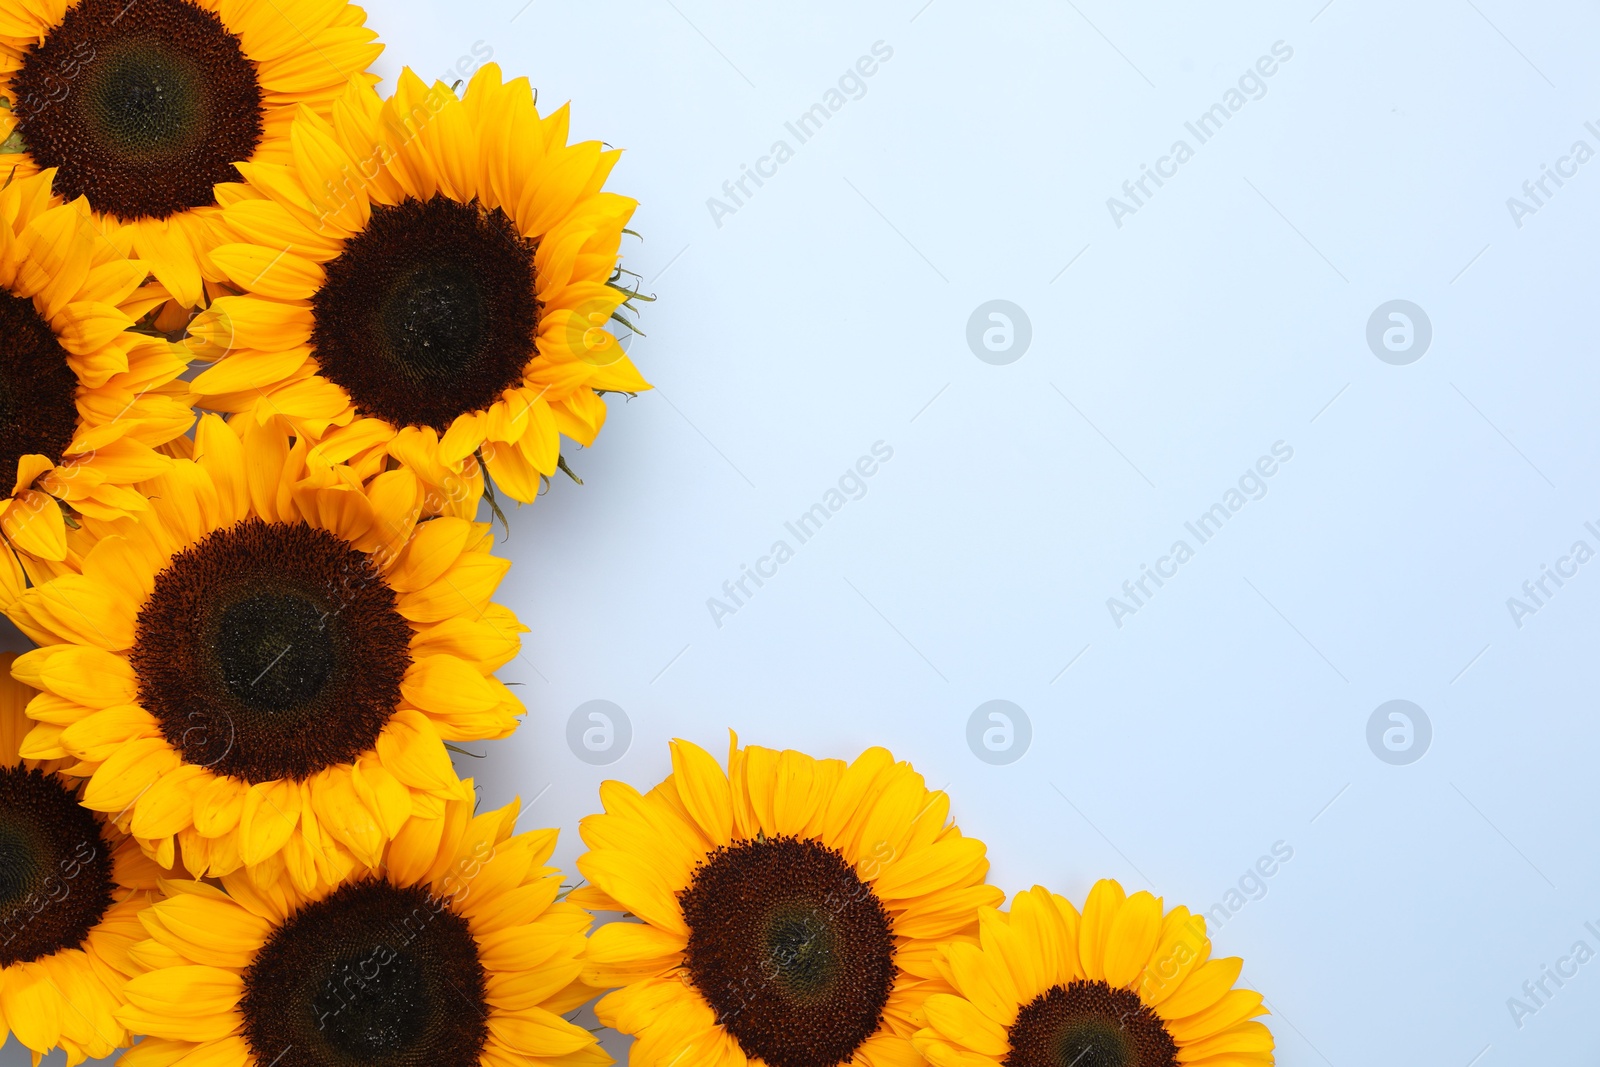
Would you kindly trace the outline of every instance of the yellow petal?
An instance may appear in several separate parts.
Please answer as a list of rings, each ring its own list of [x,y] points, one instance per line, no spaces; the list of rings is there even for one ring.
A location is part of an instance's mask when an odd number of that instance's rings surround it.
[[[64,728],[44,723],[38,723],[24,736],[19,746],[19,755],[25,760],[47,760],[66,759],[69,754],[62,744],[61,739]]]
[[[689,742],[680,739],[672,741],[673,780],[685,808],[713,846],[727,845],[732,841],[733,815],[729,782],[722,769],[706,751]]]
[[[24,654],[14,662],[12,669],[14,677],[33,688],[52,693],[90,708],[104,708],[135,703],[137,699],[137,680],[131,665],[122,657],[94,647],[64,644],[43,647]]]
[[[200,418],[195,428],[195,461],[209,474],[218,494],[219,525],[229,525],[245,517],[249,511],[249,489],[246,476],[243,445],[238,435],[218,416],[207,415]]]
[[[1105,955],[1112,925],[1126,898],[1124,891],[1115,880],[1102,879],[1093,886],[1083,909],[1079,938],[1080,960],[1086,977],[1091,980],[1103,980],[1105,976]]]
[[[13,1032],[21,1043],[37,1053],[49,1051],[60,1041],[62,997],[53,987],[44,969],[33,965],[7,969],[0,987],[0,1007]]]
[[[1157,1007],[1178,989],[1189,972],[1209,959],[1210,947],[1203,916],[1191,914],[1186,906],[1179,905],[1164,917],[1160,940],[1140,985],[1139,994],[1144,1003]]]
[[[279,851],[289,839],[299,819],[302,797],[299,783],[287,779],[253,784],[244,799],[239,828],[241,857],[246,864],[258,863]]]
[[[274,926],[267,919],[254,915],[230,899],[218,899],[190,893],[175,893],[146,913],[142,919],[156,940],[180,953],[187,961],[208,966],[236,968],[246,965],[272,932]]]
[[[171,1067],[185,1056],[201,1047],[191,1042],[146,1036],[116,1060],[117,1067]],[[144,942],[143,946],[153,945],[153,942]]]
[[[69,303],[64,310],[57,334],[63,346],[70,352],[76,354],[88,354],[96,352],[113,341],[125,330],[133,325],[133,321],[122,311],[113,305],[88,301]],[[95,387],[105,385],[108,375],[100,380],[87,383]],[[126,358],[122,357],[122,369],[126,371]]]
[[[130,830],[136,837],[157,838],[173,835],[192,825],[193,805],[193,793],[198,786],[211,778],[211,772],[202,767],[184,764],[161,777],[135,802]]]
[[[552,1013],[535,1007],[516,1013],[492,1013],[489,1020],[490,1033],[497,1039],[513,1049],[526,1055],[544,1058],[552,1058],[578,1051],[594,1044],[594,1037],[588,1031]]]
[[[947,994],[934,994],[924,1002],[923,1009],[930,1025],[947,1039],[975,1052],[1002,1058],[1010,1050],[1006,1029],[981,1011],[968,1000]]]
[[[217,299],[190,323],[188,344],[196,356],[215,359],[237,349],[276,352],[302,348],[310,338],[313,324],[311,309],[307,305],[275,302],[246,296],[224,296]]]
[[[212,261],[240,288],[272,298],[285,300],[308,299],[316,293],[326,276],[318,264],[294,253],[287,247],[276,249],[245,243],[223,244],[211,252]]]
[[[395,714],[379,736],[376,749],[383,765],[402,782],[414,788],[444,793],[459,791],[459,781],[435,728],[421,712],[403,709]]]
[[[375,815],[385,836],[392,838],[415,812],[416,805],[411,790],[383,765],[381,758],[372,753],[358,759],[351,769],[351,780],[356,794],[364,805]]]
[[[420,524],[386,576],[389,585],[401,594],[415,592],[435,583],[464,551],[473,532],[474,524],[460,518],[442,517]]]
[[[245,1067],[255,1061],[246,1041],[238,1035],[230,1035],[219,1039],[199,1043],[170,1067]],[[127,1063],[125,1058],[119,1062],[119,1067],[136,1067]]]
[[[320,234],[302,224],[282,205],[270,199],[244,200],[225,209],[224,218],[229,227],[250,242],[276,248],[288,247],[296,253],[318,262],[324,262],[338,256],[341,243],[327,234]]]
[[[12,492],[13,497],[33,486],[38,477],[54,468],[55,464],[46,456],[35,454],[28,454],[19,458],[17,466],[17,475]]]
[[[52,320],[80,290],[88,277],[91,266],[91,245],[85,227],[84,201],[71,204],[62,204],[47,211],[28,224],[17,240],[19,258],[17,275],[12,287],[16,295],[36,297],[45,320]]]
[[[134,249],[140,260],[148,265],[151,271],[172,296],[184,307],[194,307],[200,302],[202,291],[200,272],[195,252],[181,226],[170,220],[143,219],[129,228]]]
[[[922,848],[911,850],[884,863],[873,884],[874,892],[884,900],[896,900],[914,897],[954,884],[961,884],[975,877],[980,879],[987,868],[986,849],[982,842],[972,838],[952,837]]]
[[[62,746],[77,759],[98,763],[107,759],[123,744],[135,738],[161,736],[159,723],[145,709],[132,705],[124,705],[98,711],[67,726],[61,734]]]
[[[479,552],[472,552],[458,558],[434,583],[416,592],[402,594],[399,598],[399,613],[412,622],[421,623],[437,622],[462,614],[475,616],[487,606],[498,584],[511,565],[509,560]]]
[[[599,927],[589,938],[586,950],[586,959],[594,964],[613,967],[637,963],[641,961],[654,962],[680,958],[687,945],[687,939],[678,933],[641,923],[611,922]]]
[[[163,738],[141,738],[129,742],[112,754],[92,775],[83,795],[83,805],[97,811],[112,813],[122,812],[130,805],[162,775],[178,766],[179,758]]]
[[[1231,1053],[1242,1058],[1249,1055],[1270,1053],[1274,1047],[1274,1040],[1270,1031],[1260,1022],[1250,1021],[1241,1023],[1226,1031],[1197,1041],[1181,1049],[1178,1058],[1183,1063],[1205,1061]]]
[[[1139,978],[1156,949],[1162,925],[1162,903],[1150,893],[1141,891],[1127,898],[1114,920],[1108,933],[1104,950],[1104,979],[1114,988],[1129,988]]]
[[[248,784],[232,777],[217,776],[193,792],[193,824],[201,835],[208,838],[217,838],[234,830],[242,814],[245,798],[249,790]]]
[[[1015,1019],[1019,1006],[1019,997],[1009,972],[998,959],[988,957],[975,945],[963,941],[950,944],[947,956],[954,984],[960,994],[991,1020],[1002,1026],[1009,1026]]]
[[[1167,1027],[1181,1044],[1192,1042],[1220,1033],[1236,1024],[1265,1013],[1262,994],[1254,991],[1242,989],[1231,989],[1211,1007],[1181,1020],[1168,1020]]]
[[[194,1040],[222,1038],[240,1023],[236,1008],[243,991],[243,978],[235,971],[197,965],[165,968],[135,976],[126,984],[125,993],[131,1011],[118,1012],[118,1017],[130,1028],[161,1036]]]
[[[1164,1018],[1180,1019],[1208,1009],[1218,1002],[1234,984],[1242,968],[1242,960],[1236,957],[1210,960],[1193,970],[1175,993],[1157,1007],[1158,1013]]]
[[[497,443],[490,441],[483,446],[483,457],[496,486],[514,499],[522,503],[532,503],[536,498],[541,487],[540,470],[523,456],[519,449],[508,443]]]
[[[474,716],[494,711],[502,702],[502,696],[481,673],[465,661],[451,655],[433,655],[414,660],[401,681],[401,694],[407,702],[447,721],[454,721],[456,716],[469,723]]]
[[[576,860],[577,867],[586,878],[600,887],[609,897],[625,906],[627,910],[654,925],[675,934],[687,937],[688,931],[676,895],[678,887],[669,885],[641,863],[636,856],[613,849],[592,849]]]
[[[55,499],[47,494],[36,490],[29,490],[18,494],[11,500],[0,520],[0,527],[7,539],[24,552],[48,560],[63,560],[66,555],[66,528],[63,514]]]

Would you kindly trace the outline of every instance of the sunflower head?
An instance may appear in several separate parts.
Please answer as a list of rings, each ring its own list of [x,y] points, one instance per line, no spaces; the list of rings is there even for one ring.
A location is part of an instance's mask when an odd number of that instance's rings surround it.
[[[246,865],[264,885],[285,874],[303,889],[334,883],[355,865],[372,865],[411,818],[437,818],[445,802],[467,795],[453,770],[443,741],[500,738],[511,733],[522,705],[492,673],[517,653],[522,625],[489,599],[508,564],[489,555],[487,527],[447,516],[418,522],[422,489],[408,471],[396,470],[363,485],[348,468],[306,463],[310,448],[274,425],[206,416],[199,425],[192,459],[176,459],[169,473],[140,487],[152,498],[151,512],[138,522],[86,523],[83,567],[28,590],[15,604],[13,621],[44,646],[19,658],[14,673],[42,692],[28,707],[36,722],[20,746],[25,756],[69,761],[71,771],[88,779],[83,803],[114,818],[163,867],[173,866],[178,848],[190,874],[220,876]]]
[[[112,1014],[124,1003],[124,985],[133,969],[127,948],[142,936],[139,915],[151,899],[158,872],[131,841],[95,813],[79,804],[79,785],[58,773],[56,763],[21,758],[18,747],[29,726],[23,710],[35,693],[10,677],[14,653],[0,654],[0,1042],[8,1029],[38,1058],[58,1047],[65,1050],[69,1066],[131,1044],[132,1037]]]
[[[237,181],[239,162],[289,159],[288,121],[294,109],[305,105],[325,114],[347,82],[371,83],[367,68],[381,51],[361,9],[340,0],[280,0],[266,5],[209,0],[0,0],[0,90],[10,105],[0,116],[0,164],[25,174],[55,168],[58,187],[68,198],[85,198],[110,243],[145,262],[183,307],[200,303],[203,282],[222,281],[208,253],[217,242],[218,184]]]
[[[157,450],[185,433],[193,421],[188,386],[177,379],[187,363],[167,341],[133,332],[136,321],[166,298],[159,286],[147,285],[148,268],[130,260],[97,233],[84,199],[65,202],[51,193],[52,171],[6,181],[0,188],[0,533],[7,545],[0,552],[0,606],[15,598],[29,576],[38,581],[71,565],[68,529],[82,518],[110,520],[142,512],[147,504],[131,486],[163,472],[170,461]]]
[[[307,892],[288,886],[265,892],[240,871],[221,878],[221,887],[177,880],[145,920],[150,939],[134,946],[129,955],[149,969],[130,983],[121,1023],[149,1036],[122,1060],[123,1067],[156,1067],[182,1059],[225,1067],[322,1067],[330,1063],[370,1067],[508,1067],[529,1062],[567,1067],[602,1067],[611,1062],[590,1032],[560,1017],[593,995],[579,979],[588,912],[559,899],[561,874],[548,863],[556,843],[555,830],[513,833],[518,803],[474,817],[471,798],[446,801],[437,818],[413,820],[386,849],[379,866],[353,868],[345,882]]]
[[[635,294],[619,282],[618,246],[636,202],[601,189],[621,153],[592,142],[569,144],[567,108],[541,118],[526,78],[503,84],[498,67],[488,63],[459,97],[442,83],[429,87],[407,69],[387,101],[365,86],[351,86],[328,119],[302,109],[291,128],[292,160],[241,166],[245,184],[225,187],[223,221],[232,236],[211,257],[242,295],[220,298],[192,323],[196,351],[216,363],[194,382],[205,407],[257,417],[281,413],[330,457],[369,475],[395,465],[407,465],[427,487],[430,512],[472,517],[483,490],[484,467],[505,494],[527,503],[560,464],[560,436],[590,445],[605,420],[604,392],[648,389],[608,327]]]
[[[600,1021],[637,1037],[629,1060],[643,1066],[696,1062],[802,1067],[914,1062],[912,1015],[931,992],[949,989],[932,962],[939,940],[973,934],[977,906],[1001,902],[1001,891],[985,884],[985,847],[948,823],[948,798],[882,749],[871,749],[852,762],[818,760],[797,752],[732,745],[726,774],[704,750],[681,740],[673,744],[673,775],[643,796],[619,781],[601,786],[605,813],[584,818],[580,829],[590,849],[577,863],[588,882],[572,899],[598,910],[627,911],[644,921],[603,925],[591,937],[585,981],[613,990],[596,1006]]]
[[[1066,899],[1041,887],[1017,894],[1007,912],[983,908],[979,941],[954,942],[943,948],[935,962],[954,990],[929,997],[918,1014],[914,1045],[934,1067],[1144,1067],[1271,1067],[1274,1047],[1271,1032],[1254,1018],[1265,1013],[1260,993],[1233,987],[1243,963],[1237,958],[1213,959],[1204,919],[1181,906],[1164,912],[1161,900],[1144,891],[1128,896],[1114,880],[1095,884],[1081,913]]]

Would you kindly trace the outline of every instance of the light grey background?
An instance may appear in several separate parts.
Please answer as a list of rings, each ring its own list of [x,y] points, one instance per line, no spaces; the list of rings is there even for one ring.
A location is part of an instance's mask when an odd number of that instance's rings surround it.
[[[949,791],[963,830],[989,842],[993,880],[1011,892],[1041,881],[1077,899],[1105,875],[1201,910],[1254,890],[1213,936],[1270,1002],[1281,1065],[1595,1063],[1600,962],[1589,962],[1518,1025],[1506,1003],[1581,940],[1600,952],[1600,895],[1594,706],[1600,562],[1590,562],[1518,627],[1506,602],[1600,523],[1593,323],[1600,161],[1591,161],[1518,225],[1506,202],[1581,139],[1600,152],[1600,84],[1593,5],[1482,0],[1234,2],[1203,12],[1178,3],[863,2],[773,3],[370,0],[390,77],[406,62],[431,79],[483,47],[552,105],[573,100],[573,133],[627,148],[611,186],[642,201],[625,257],[654,294],[632,354],[658,391],[611,405],[610,425],[542,500],[512,514],[506,599],[534,631],[505,672],[530,709],[518,735],[461,764],[493,801],[537,798],[525,819],[562,828],[565,863],[606,776],[647,788],[665,774],[674,735],[724,753],[727,737],[843,758],[883,743]],[[1008,366],[981,362],[966,344],[968,315],[994,298],[1015,302],[1031,319],[1032,346]],[[582,761],[568,747],[568,716],[589,700],[615,701],[631,720],[632,748],[608,766]],[[1367,348],[1368,316],[1396,298],[1424,308],[1434,333],[1423,359],[1396,367]],[[968,750],[968,717],[996,698],[1025,709],[1033,740],[1021,760],[994,766]],[[1424,708],[1433,738],[1421,760],[1394,766],[1368,749],[1368,716],[1390,699]],[[1184,530],[1280,440],[1294,455],[1206,545]],[[806,545],[784,530],[881,440],[894,454]],[[1185,129],[1279,41],[1294,52],[1207,144]],[[805,145],[785,130],[879,42],[894,53]],[[1196,554],[1119,629],[1105,603],[1182,537]],[[1182,138],[1195,155],[1118,228],[1106,203]],[[719,627],[706,603],[782,538],[795,554]],[[706,202],[782,138],[795,154],[719,226]],[[1279,841],[1294,854],[1257,882],[1248,873]]]

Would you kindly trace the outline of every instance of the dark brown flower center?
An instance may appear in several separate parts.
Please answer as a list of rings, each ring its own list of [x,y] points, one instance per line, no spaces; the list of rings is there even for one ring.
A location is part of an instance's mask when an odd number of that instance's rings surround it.
[[[1077,980],[1063,986],[1054,986],[1021,1008],[1009,1031],[1010,1050],[1003,1061],[1004,1067],[1177,1067],[1177,1046],[1161,1019],[1131,991],[1113,988],[1105,982]]]
[[[746,1054],[774,1067],[829,1067],[846,1062],[879,1027],[896,974],[893,924],[884,906],[840,853],[808,839],[775,838],[741,842],[715,851],[699,869],[679,898],[690,933],[685,965],[688,979],[715,1011],[718,1023],[734,1036]]]
[[[82,0],[26,54],[13,81],[18,131],[29,153],[41,167],[58,167],[54,190],[70,199],[86,194],[94,208],[124,219],[164,218],[183,210],[214,203],[213,185],[240,179],[233,164],[251,159],[263,135],[263,97],[254,66],[218,16],[186,0]]]
[[[348,884],[326,897],[301,909],[276,929],[245,972],[240,1008],[244,1034],[256,1064],[283,1067],[476,1067],[487,1038],[486,974],[467,921],[421,887],[399,888],[385,881],[372,880]]]
[[[430,426],[442,433],[459,414],[489,408],[507,388],[517,385],[534,353],[539,314],[534,285],[534,245],[523,238],[505,212],[436,196],[427,202],[407,200],[396,206],[375,206],[366,229],[348,240],[342,253],[326,266],[326,281],[313,299],[314,325],[312,344],[322,374],[345,390],[360,410],[400,426]]]
[[[371,748],[398,705],[401,679],[410,663],[410,626],[396,610],[396,596],[365,555],[330,533],[297,523],[269,523],[253,518],[212,533],[168,561],[138,615],[136,641],[130,656],[138,677],[141,703],[159,720],[165,737],[187,762],[255,782],[286,778],[303,779],[330,765],[350,762]]]
[[[76,793],[55,775],[13,766],[0,769],[0,966],[33,961],[60,951],[81,947],[112,903],[112,861],[96,815],[79,804]]]
[[[21,456],[38,453],[58,464],[76,432],[79,417],[75,404],[78,379],[67,362],[68,355],[47,322],[40,316],[31,300],[0,290],[0,484],[0,499],[11,494]]]

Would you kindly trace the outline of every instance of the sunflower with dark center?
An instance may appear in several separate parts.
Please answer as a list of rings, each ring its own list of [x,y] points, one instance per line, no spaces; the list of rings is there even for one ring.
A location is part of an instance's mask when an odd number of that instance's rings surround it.
[[[557,899],[562,875],[549,862],[558,837],[553,829],[514,833],[518,802],[474,817],[471,798],[445,802],[437,818],[417,820],[383,851],[381,869],[357,868],[345,884],[308,893],[287,886],[264,893],[244,870],[223,876],[221,890],[199,882],[174,882],[146,920],[150,939],[133,947],[131,956],[152,968],[129,983],[122,1024],[148,1036],[120,1061],[123,1067],[164,1067],[180,1060],[223,1067],[501,1067],[530,1063],[567,1067],[603,1067],[611,1062],[589,1031],[560,1017],[594,995],[579,979],[590,913]]]
[[[183,308],[201,303],[203,287],[226,279],[208,255],[218,240],[221,206],[246,195],[237,185],[253,166],[290,160],[289,122],[301,105],[325,117],[347,84],[374,85],[376,77],[365,72],[382,50],[361,9],[342,0],[277,0],[259,5],[215,0],[0,0],[0,92],[11,105],[0,113],[0,167],[22,174],[54,169],[57,190],[69,198],[84,197],[115,248],[144,262]]]
[[[1017,894],[1008,911],[981,910],[982,943],[953,943],[941,948],[940,970],[949,976],[955,990],[928,996],[918,1019],[924,1024],[912,1039],[917,1050],[934,1066],[983,1067],[1262,1067],[1274,1063],[1272,1033],[1255,1018],[1266,1013],[1260,993],[1234,987],[1243,962],[1237,958],[1213,959],[1204,918],[1181,906],[1164,912],[1161,900],[1144,891],[1128,896],[1114,880],[1095,884],[1081,913],[1068,900],[1041,887]]]
[[[69,568],[68,523],[81,514],[108,521],[143,512],[148,505],[132,485],[161,473],[171,462],[156,450],[182,436],[193,422],[188,385],[178,379],[186,364],[167,342],[133,332],[135,321],[166,298],[158,286],[146,285],[148,271],[96,236],[83,202],[65,203],[51,194],[49,173],[12,181],[0,188],[0,495],[0,607],[12,601],[29,578],[38,582]]]
[[[492,674],[517,654],[524,626],[490,598],[510,563],[491,556],[488,526],[448,516],[418,522],[424,489],[408,470],[392,470],[364,485],[349,468],[311,461],[308,442],[291,439],[279,423],[205,416],[198,426],[192,459],[174,460],[171,473],[139,486],[152,501],[141,521],[84,522],[82,568],[25,591],[10,612],[15,623],[43,646],[17,660],[16,676],[46,692],[21,751],[36,758],[74,758],[88,808],[110,815],[164,868],[178,856],[193,876],[222,876],[247,865],[263,885],[284,876],[302,891],[337,883],[349,870],[374,865],[413,816],[436,820],[441,804],[469,795],[451,765],[444,741],[501,738],[513,732],[522,704]]]
[[[301,150],[285,166],[257,165],[248,170],[248,195],[226,205],[222,219],[234,236],[211,257],[242,295],[220,297],[190,325],[190,346],[216,363],[193,381],[204,408],[240,414],[269,410],[367,476],[404,464],[428,486],[428,513],[473,517],[488,477],[511,499],[530,503],[561,462],[561,436],[587,447],[606,420],[605,392],[634,393],[648,388],[611,331],[634,307],[618,263],[620,240],[637,203],[601,189],[621,153],[592,142],[568,144],[568,109],[541,118],[525,77],[506,83],[492,62],[480,69],[461,97],[441,83],[429,88],[408,69],[387,101],[362,84],[350,87],[330,121],[302,112],[291,133]]]
[[[591,937],[585,981],[612,990],[595,1007],[601,1022],[636,1037],[629,1060],[640,1067],[663,1067],[686,1062],[783,1067],[892,1067],[919,1060],[911,1044],[915,1014],[931,991],[949,989],[934,966],[934,947],[946,938],[975,936],[978,907],[1002,903],[1003,893],[983,883],[988,866],[984,845],[951,825],[946,794],[928,790],[921,775],[882,749],[870,749],[851,763],[756,747],[740,748],[733,739],[726,773],[707,752],[683,740],[672,743],[673,775],[644,795],[614,780],[600,789],[606,812],[584,818],[580,830],[589,849],[576,863],[587,880],[569,899],[592,909],[630,912],[643,922],[601,925]]]
[[[160,872],[128,838],[79,803],[79,784],[59,773],[62,761],[22,758],[18,745],[31,726],[23,710],[37,692],[11,678],[14,653],[0,654],[0,1020],[0,1041],[7,1029],[37,1057],[62,1047],[69,1065],[108,1056],[134,1039],[113,1014],[125,1003],[125,984],[133,967],[126,954],[130,945],[145,936],[139,917],[154,896]]]

